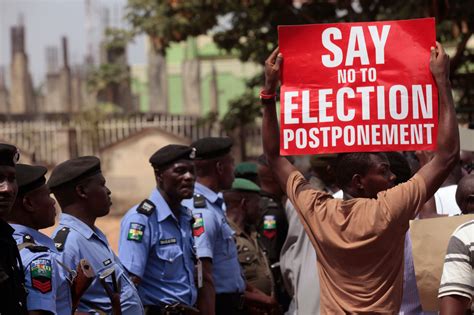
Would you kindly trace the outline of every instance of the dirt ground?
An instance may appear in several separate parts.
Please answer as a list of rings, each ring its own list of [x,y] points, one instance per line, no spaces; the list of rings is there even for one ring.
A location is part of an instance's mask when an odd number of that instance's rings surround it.
[[[118,253],[118,244],[120,229],[120,222],[122,218],[122,214],[121,216],[111,214],[102,218],[98,218],[96,222],[96,226],[106,235],[109,242],[112,248],[117,255]],[[56,225],[47,229],[42,230],[42,232],[49,236],[51,235],[55,228],[56,228],[57,224]],[[58,223],[58,217],[56,221]]]

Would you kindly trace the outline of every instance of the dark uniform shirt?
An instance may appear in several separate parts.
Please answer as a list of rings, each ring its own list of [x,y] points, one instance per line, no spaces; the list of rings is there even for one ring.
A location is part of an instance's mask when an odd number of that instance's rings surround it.
[[[259,240],[267,254],[270,264],[273,265],[272,271],[275,285],[276,300],[282,305],[285,311],[288,307],[290,302],[290,298],[284,287],[281,272],[278,264],[274,265],[279,262],[280,253],[288,233],[288,222],[283,205],[278,198],[264,191],[261,191],[261,197],[260,206],[262,213],[261,221],[258,226]]]
[[[261,201],[260,205],[262,212],[262,217],[258,229],[261,243],[266,251],[271,264],[278,262],[281,250],[286,238],[288,231],[288,223],[283,206],[280,201],[275,196],[263,191],[261,193]]]
[[[27,314],[26,303],[26,296],[27,294],[24,283],[25,283],[23,269],[21,260],[17,245],[12,236],[14,229],[4,221],[0,219],[0,294],[0,315],[16,315]]]

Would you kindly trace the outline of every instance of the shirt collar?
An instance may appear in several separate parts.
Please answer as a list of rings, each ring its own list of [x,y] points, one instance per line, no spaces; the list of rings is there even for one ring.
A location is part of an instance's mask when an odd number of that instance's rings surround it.
[[[23,225],[17,224],[10,224],[13,229],[15,230],[13,234],[14,238],[18,238],[22,237],[27,234],[31,236],[36,244],[45,246],[49,248],[50,249],[56,249],[54,242],[51,238],[35,229]]]
[[[80,234],[87,239],[91,238],[95,233],[96,235],[96,231],[92,230],[87,224],[83,222],[79,219],[73,216],[66,213],[61,213],[60,220],[60,224],[71,228],[78,232]],[[100,238],[100,235],[97,236]]]
[[[176,220],[177,220],[174,215],[168,204],[156,187],[152,192],[149,198],[154,203],[156,207],[155,211],[157,214],[157,222],[161,222],[165,220],[169,217],[171,217]],[[192,220],[192,216],[186,207],[180,204],[180,211],[181,217],[185,218],[190,221]]]
[[[195,185],[195,192],[200,194],[204,196],[209,202],[215,204],[218,199],[222,199],[222,193],[216,193],[207,187],[198,182],[196,182]]]

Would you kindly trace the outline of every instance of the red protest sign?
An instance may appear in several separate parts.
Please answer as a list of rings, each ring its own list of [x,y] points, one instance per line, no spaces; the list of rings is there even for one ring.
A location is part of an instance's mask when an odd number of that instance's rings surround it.
[[[279,51],[284,55],[281,93],[280,150],[282,155],[349,152],[415,150],[433,150],[436,143],[438,106],[437,87],[429,69],[430,47],[435,46],[435,27],[433,18],[413,20],[292,26],[279,26]]]

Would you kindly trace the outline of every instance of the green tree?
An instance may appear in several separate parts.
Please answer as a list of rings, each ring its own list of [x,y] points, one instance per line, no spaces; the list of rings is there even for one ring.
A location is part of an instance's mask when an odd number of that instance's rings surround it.
[[[316,23],[341,22],[352,22],[416,18],[432,16],[436,18],[438,39],[455,46],[455,52],[451,62],[451,71],[454,87],[458,89],[460,108],[474,103],[473,69],[474,51],[465,47],[474,30],[474,1],[465,0],[461,1],[417,0],[394,1],[390,0],[303,0],[299,1],[287,0],[237,0],[233,1],[223,0],[208,1],[188,0],[163,1],[149,0],[129,0],[128,17],[136,32],[143,32],[148,34],[154,39],[155,47],[164,51],[169,43],[182,40],[187,37],[206,33],[213,28],[213,39],[217,46],[237,56],[243,61],[250,61],[261,65],[278,43],[277,26]],[[238,126],[241,121],[246,121],[246,126],[252,126],[248,123],[258,117],[259,107],[247,107],[248,95],[256,95],[256,88],[262,85],[264,75],[260,74],[247,82],[248,88],[242,96],[232,101],[230,110],[224,121],[227,126]],[[215,27],[222,16],[227,22]]]

